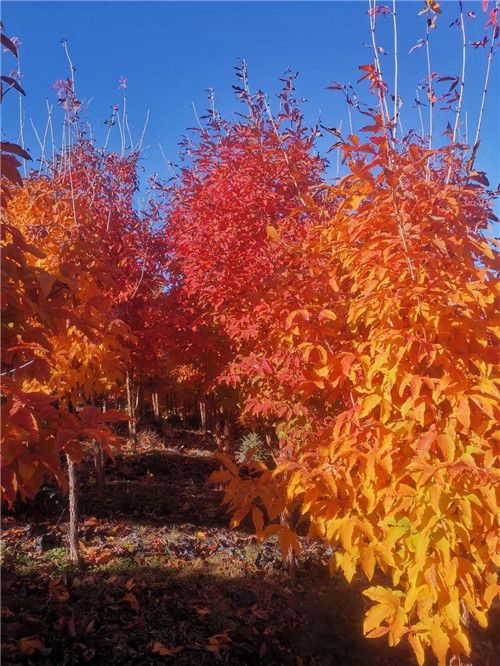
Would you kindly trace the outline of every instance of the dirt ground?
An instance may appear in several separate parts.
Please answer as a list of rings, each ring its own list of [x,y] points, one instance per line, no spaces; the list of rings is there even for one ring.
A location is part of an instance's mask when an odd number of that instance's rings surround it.
[[[57,491],[46,487],[31,505],[22,504],[3,515],[2,614],[2,652],[4,665],[25,664],[67,665],[74,664],[257,664],[304,666],[401,666],[417,664],[405,644],[389,649],[385,639],[369,640],[362,636],[362,620],[368,601],[361,593],[367,582],[359,576],[349,586],[342,576],[329,578],[326,565],[328,555],[320,545],[305,543],[294,585],[283,570],[276,543],[257,544],[250,529],[230,530],[219,492],[205,482],[217,465],[210,442],[194,431],[177,431],[156,450],[122,453],[106,468],[106,488],[97,492],[90,460],[80,468],[82,567],[78,569],[68,563],[65,548],[67,525],[66,500]],[[473,666],[497,666],[500,662],[498,639],[500,628],[497,615],[488,631],[474,631]]]

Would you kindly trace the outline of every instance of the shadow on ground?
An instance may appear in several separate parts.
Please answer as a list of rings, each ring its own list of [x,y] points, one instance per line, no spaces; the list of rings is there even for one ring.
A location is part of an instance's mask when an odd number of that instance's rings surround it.
[[[362,622],[367,602],[361,593],[367,582],[359,577],[349,586],[342,577],[328,578],[323,549],[311,544],[300,564],[296,584],[292,585],[282,568],[277,546],[272,542],[259,546],[249,532],[228,530],[228,519],[220,505],[220,494],[205,481],[217,464],[211,452],[191,445],[162,450],[120,455],[108,468],[106,489],[97,493],[90,463],[80,469],[82,523],[80,533],[85,562],[79,571],[67,563],[64,545],[67,521],[57,494],[49,495],[5,518],[3,580],[3,664],[152,664],[156,663],[300,666],[401,666],[417,664],[405,644],[389,649],[384,638],[370,641],[362,636]],[[478,666],[493,666],[500,662],[491,631],[478,633],[475,638],[473,663]]]

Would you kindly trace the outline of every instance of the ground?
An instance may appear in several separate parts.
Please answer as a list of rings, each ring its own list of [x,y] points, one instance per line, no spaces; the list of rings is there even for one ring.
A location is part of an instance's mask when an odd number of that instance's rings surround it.
[[[362,636],[362,620],[368,602],[361,593],[367,582],[360,576],[349,586],[341,576],[330,578],[325,565],[327,554],[318,544],[306,544],[293,585],[282,567],[276,543],[258,544],[249,529],[230,530],[219,492],[205,481],[217,466],[211,442],[194,431],[176,430],[153,450],[121,453],[108,465],[106,487],[101,493],[96,490],[90,460],[80,468],[82,566],[79,570],[67,562],[64,537],[68,527],[65,498],[51,488],[44,489],[33,504],[20,505],[3,516],[2,637],[3,664],[160,664],[250,664],[289,665],[401,666],[417,664],[405,644],[389,649],[384,638],[370,641]],[[500,652],[492,637],[499,624],[486,632],[475,633],[473,665],[490,666],[500,663]]]

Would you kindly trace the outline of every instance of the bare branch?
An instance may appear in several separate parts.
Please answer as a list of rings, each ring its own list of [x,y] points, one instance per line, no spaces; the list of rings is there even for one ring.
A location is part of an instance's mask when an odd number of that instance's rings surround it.
[[[140,138],[140,139],[137,145],[137,149],[140,151],[142,148],[144,138],[146,130],[148,125],[150,115],[150,111],[148,108],[145,121]]]
[[[472,156],[469,166],[472,170],[479,145],[479,140],[488,89],[491,67],[494,52],[495,38],[495,26],[492,26],[492,32],[489,52],[488,55],[485,79],[481,100],[479,115],[472,152]],[[498,11],[499,0],[496,0],[495,7]]]
[[[396,4],[396,0],[393,0],[392,5],[393,27],[393,36],[394,40],[393,44],[394,58],[394,107],[393,120],[394,126],[392,132],[392,136],[393,140],[396,140],[399,116],[399,101],[398,86],[399,82],[398,63],[398,38],[397,25]]]

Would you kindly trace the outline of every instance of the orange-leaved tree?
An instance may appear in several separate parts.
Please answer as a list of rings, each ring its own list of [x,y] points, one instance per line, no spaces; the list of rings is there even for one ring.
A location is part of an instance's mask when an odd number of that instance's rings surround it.
[[[250,396],[252,403],[272,400],[273,391],[290,409],[276,429],[283,445],[273,467],[248,459],[242,474],[230,459],[214,478],[227,483],[225,500],[234,512],[234,524],[251,512],[259,536],[278,534],[284,551],[301,549],[296,533],[276,520],[286,508],[309,525],[309,533],[334,548],[330,570],[341,570],[350,582],[358,568],[375,584],[364,592],[375,603],[365,616],[364,631],[370,637],[387,635],[392,646],[406,636],[422,665],[429,645],[443,666],[449,654],[471,653],[467,629],[470,617],[486,627],[488,610],[498,591],[495,572],[498,565],[498,475],[494,442],[498,411],[498,376],[495,365],[497,288],[493,273],[495,256],[486,232],[493,214],[483,175],[466,171],[455,146],[432,152],[410,138],[395,149],[380,115],[375,114],[366,139],[353,135],[341,146],[350,172],[327,192],[333,212],[311,227],[301,245],[289,244],[290,257],[300,254],[309,271],[290,271],[287,284],[277,282],[274,297],[275,320],[258,350],[269,361],[266,372],[251,373],[251,363],[241,361],[246,381],[262,388]],[[282,293],[298,293],[301,306],[285,312]],[[282,377],[286,359],[294,372]],[[275,243],[287,246],[286,239],[277,236]],[[248,466],[256,468],[249,478]]]
[[[55,477],[60,484],[64,485],[60,454],[64,452],[79,457],[83,440],[96,439],[104,445],[116,443],[116,438],[104,424],[116,414],[103,415],[90,406],[75,414],[70,411],[68,402],[72,398],[58,372],[58,367],[73,360],[71,353],[64,355],[59,347],[80,336],[93,340],[103,329],[96,326],[95,312],[101,308],[99,296],[84,275],[80,281],[75,277],[78,267],[71,259],[78,254],[78,237],[52,239],[50,232],[59,223],[64,222],[64,202],[59,208],[49,187],[39,191],[31,189],[22,179],[17,169],[20,163],[14,157],[6,161],[2,155],[2,383],[2,494],[10,504],[17,496],[32,498],[46,477]],[[15,144],[2,142],[2,152],[29,158],[26,152]],[[2,43],[16,55],[15,45],[2,34]],[[7,80],[7,84],[24,94],[15,79],[13,83]],[[46,251],[38,249],[43,237]]]

